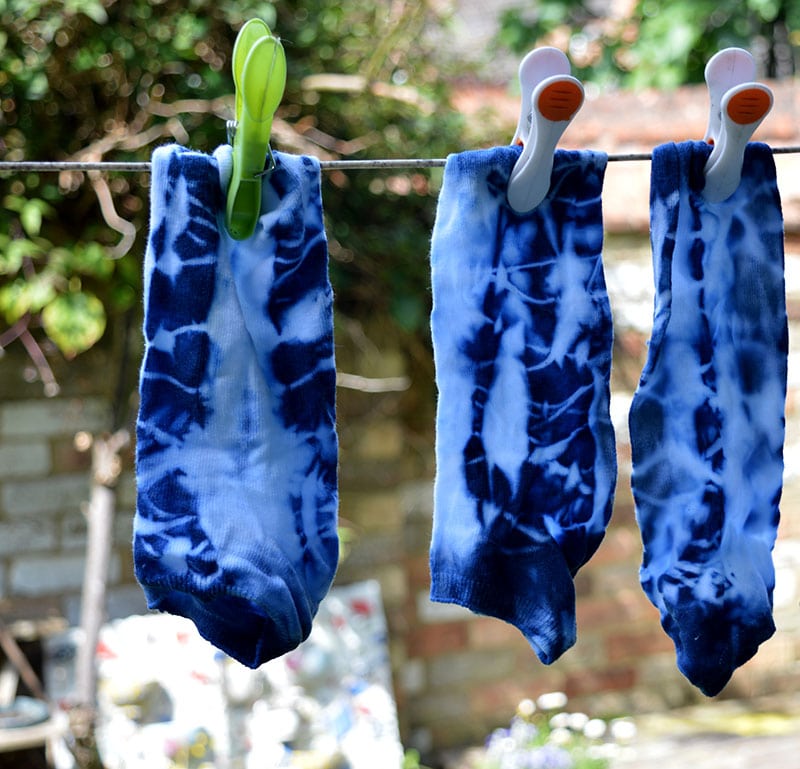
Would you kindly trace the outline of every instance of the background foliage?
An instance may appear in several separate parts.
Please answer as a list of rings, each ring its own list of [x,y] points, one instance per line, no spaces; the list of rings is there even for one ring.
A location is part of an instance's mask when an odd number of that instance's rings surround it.
[[[7,160],[147,160],[157,144],[174,140],[208,152],[226,140],[224,119],[232,117],[231,49],[238,29],[247,18],[262,17],[284,41],[289,69],[287,91],[275,123],[275,147],[327,157],[438,156],[459,148],[460,120],[446,105],[447,68],[423,32],[431,22],[443,23],[426,2],[321,2],[314,0],[272,3],[255,0],[0,0],[0,158]],[[0,349],[19,339],[32,354],[46,383],[55,391],[44,353],[72,358],[104,338],[120,317],[139,311],[141,262],[147,225],[149,175],[79,173],[7,175],[0,183]],[[338,310],[346,316],[381,318],[411,339],[425,335],[429,294],[425,259],[437,191],[429,175],[324,174],[324,197]]]
[[[705,64],[712,55],[723,48],[737,46],[751,50],[759,65],[761,77],[787,77],[795,73],[800,39],[800,4],[791,0],[631,0],[627,2],[600,2],[589,0],[540,0],[535,3],[520,4],[503,11],[499,41],[515,53],[525,53],[532,47],[531,42],[550,42],[570,53],[577,76],[588,81],[608,86],[671,88],[681,84],[702,82]]]
[[[209,152],[226,140],[224,121],[232,116],[231,48],[240,25],[250,17],[262,17],[285,42],[289,69],[287,90],[275,124],[274,145],[280,149],[327,157],[440,157],[469,146],[460,117],[448,104],[448,83],[465,73],[465,64],[440,50],[443,1],[392,0],[387,2],[307,0],[0,0],[0,159],[148,160],[155,145],[172,140]],[[0,175],[0,351],[18,339],[32,357],[50,393],[58,389],[47,362],[57,355],[70,359],[104,339],[139,312],[141,258],[146,237],[149,175],[86,173]],[[539,44],[554,44],[569,52],[577,74],[589,84],[668,87],[701,80],[706,60],[720,48],[738,44],[753,51],[766,77],[794,73],[800,24],[800,3],[776,0],[540,0],[510,8],[502,15],[498,44],[520,56]],[[430,296],[426,256],[441,171],[419,173],[324,173],[323,190],[338,318],[384,325],[423,366],[430,366],[427,325]]]

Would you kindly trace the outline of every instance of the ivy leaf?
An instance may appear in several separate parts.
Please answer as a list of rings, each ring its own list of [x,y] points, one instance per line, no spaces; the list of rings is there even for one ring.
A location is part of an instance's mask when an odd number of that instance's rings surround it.
[[[41,317],[44,329],[48,336],[69,359],[90,348],[102,337],[106,326],[106,313],[102,302],[95,296],[87,292],[75,292],[58,296],[43,309]]]
[[[35,314],[54,300],[57,294],[51,275],[43,273],[29,278],[19,278],[13,282],[0,288],[0,312],[3,312],[9,322],[13,323],[28,313]]]
[[[92,276],[104,280],[110,279],[116,267],[114,261],[109,257],[107,249],[101,244],[96,242],[88,243],[77,243],[68,248],[61,247],[53,248],[49,254],[49,263],[51,268],[62,274],[67,275],[75,273]]]
[[[3,199],[3,205],[6,209],[18,213],[23,228],[30,237],[37,237],[40,233],[44,216],[51,216],[55,214],[55,209],[45,201],[37,198],[28,199],[22,196],[8,195]]]
[[[5,269],[1,270],[7,274],[12,274],[18,271],[22,264],[23,260],[27,257],[35,259],[43,255],[43,247],[32,241],[22,238],[9,240],[4,250],[2,256],[2,261],[5,265]]]
[[[74,270],[83,274],[90,275],[103,280],[109,279],[114,271],[114,260],[110,258],[108,251],[102,244],[95,242],[91,242],[76,245],[73,251],[74,259]]]
[[[40,234],[43,217],[41,207],[37,205],[38,201],[32,200],[25,203],[20,212],[20,220],[23,228],[29,236],[36,236]]]
[[[0,233],[0,274],[7,275],[12,275],[17,273],[22,266],[24,258],[27,254],[28,250],[25,245],[29,243],[28,241],[13,240],[6,235]]]
[[[68,0],[65,4],[65,11],[71,14],[78,13],[82,13],[100,26],[108,22],[108,15],[102,3],[97,0]]]

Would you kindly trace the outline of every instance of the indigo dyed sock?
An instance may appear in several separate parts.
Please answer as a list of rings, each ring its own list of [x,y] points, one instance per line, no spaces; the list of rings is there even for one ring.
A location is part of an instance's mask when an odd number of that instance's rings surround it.
[[[658,146],[652,160],[651,231],[656,287],[654,325],[646,364],[630,412],[633,469],[632,484],[644,545],[641,579],[644,590],[660,612],[663,627],[675,643],[679,669],[709,697],[720,692],[736,668],[755,654],[758,645],[773,634],[772,601],[775,574],[770,555],[776,537],[781,489],[788,345],[783,270],[783,226],[774,163],[768,146],[748,145],[741,184],[732,197],[720,203],[708,204],[702,197],[703,169],[711,147],[699,142]]]
[[[216,158],[171,145],[154,151],[152,171],[151,228],[145,262],[144,290],[146,347],[140,382],[141,405],[137,428],[137,508],[134,533],[135,570],[151,608],[190,617],[207,640],[251,668],[294,648],[309,634],[313,617],[333,578],[338,556],[334,361],[332,331],[332,295],[327,273],[327,247],[323,228],[318,165],[314,159],[277,154],[277,167],[264,184],[262,214],[254,236],[238,243],[224,229],[225,197]],[[230,169],[230,147],[218,150],[219,160]]]
[[[519,627],[543,662],[551,663],[573,644],[576,637],[574,575],[598,548],[610,516],[616,475],[614,434],[609,415],[609,377],[611,361],[612,324],[601,259],[602,233],[601,192],[607,156],[588,152],[557,151],[549,195],[533,212],[519,216],[507,203],[505,190],[520,147],[505,147],[452,155],[447,162],[431,245],[433,299],[432,328],[438,390],[435,501],[431,557],[431,600],[461,604],[476,612],[500,618]]]

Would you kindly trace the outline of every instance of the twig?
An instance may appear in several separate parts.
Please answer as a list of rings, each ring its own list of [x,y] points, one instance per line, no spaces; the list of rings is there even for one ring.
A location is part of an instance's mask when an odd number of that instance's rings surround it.
[[[404,376],[379,378],[370,378],[343,372],[338,372],[336,376],[336,382],[337,386],[348,389],[358,390],[363,392],[374,393],[399,392],[407,390],[411,383],[409,378]]]
[[[0,617],[0,646],[6,657],[17,670],[26,686],[36,698],[49,703],[50,701],[38,677],[21,649]]]
[[[27,326],[18,337],[24,346],[31,360],[36,367],[44,386],[44,392],[47,397],[55,397],[60,391],[60,387],[50,366],[49,365],[43,352]]]
[[[112,256],[116,259],[120,258],[127,254],[134,245],[138,229],[130,222],[119,216],[116,210],[111,192],[107,180],[96,171],[90,171],[88,175],[93,189],[97,197],[104,220],[109,227],[121,234],[122,238],[112,250]]]
[[[27,328],[30,321],[30,315],[27,313],[19,319],[8,329],[0,335],[0,351],[8,346],[22,335]]]

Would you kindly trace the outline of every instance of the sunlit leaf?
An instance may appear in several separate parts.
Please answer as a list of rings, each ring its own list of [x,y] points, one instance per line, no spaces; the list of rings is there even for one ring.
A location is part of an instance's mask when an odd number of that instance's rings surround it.
[[[41,230],[42,220],[42,211],[40,207],[36,205],[36,201],[28,201],[20,212],[20,220],[26,233],[31,236],[35,236],[39,234]]]
[[[5,316],[8,322],[12,323],[29,313],[37,313],[55,298],[57,294],[51,276],[44,274],[38,274],[29,278],[20,278],[0,288],[0,310]]]
[[[102,302],[95,296],[86,292],[76,292],[58,296],[42,310],[42,323],[47,335],[67,357],[72,357],[92,347],[103,335],[106,325],[106,313]]]
[[[28,249],[24,246],[30,241],[22,241],[23,245],[20,248],[20,241],[11,239],[8,235],[0,233],[0,274],[8,275],[12,275],[18,272],[22,265]]]
[[[42,246],[34,241],[22,238],[13,239],[9,242],[4,250],[7,257],[12,264],[21,264],[25,257],[35,258],[41,256],[43,252]]]
[[[98,0],[66,0],[65,5],[65,11],[69,13],[83,13],[97,24],[105,24],[108,20],[108,15],[102,3]]]
[[[68,248],[61,247],[52,249],[49,255],[49,262],[51,267],[60,273],[66,275],[73,273],[92,276],[104,280],[109,278],[114,274],[115,262],[110,258],[107,250],[102,244],[94,242],[88,243],[78,243]]]
[[[28,235],[33,237],[40,234],[43,218],[55,214],[55,208],[40,198],[28,198],[18,195],[7,195],[3,200],[3,207],[18,214],[23,228]]]

